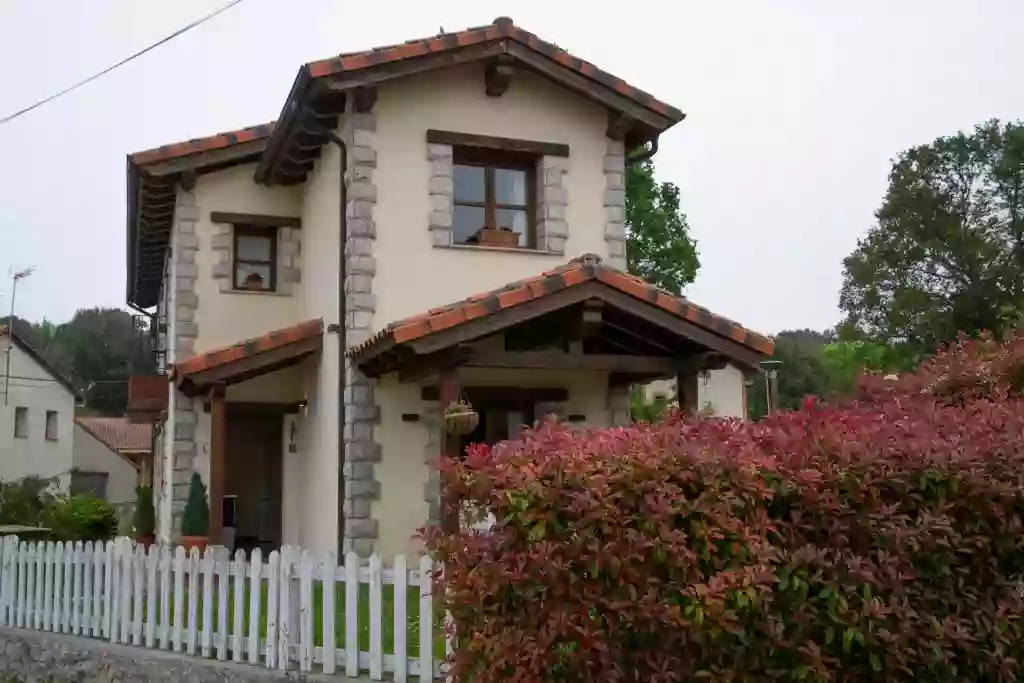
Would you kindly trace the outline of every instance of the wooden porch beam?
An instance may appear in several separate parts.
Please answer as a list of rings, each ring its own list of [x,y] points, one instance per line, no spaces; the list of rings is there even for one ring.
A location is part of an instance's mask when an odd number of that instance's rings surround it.
[[[210,480],[209,492],[210,504],[209,529],[208,533],[211,545],[220,545],[222,541],[223,517],[223,501],[226,483],[226,418],[225,401],[226,387],[222,384],[217,384],[211,387],[210,394]]]
[[[669,357],[621,355],[611,354],[577,354],[558,351],[529,351],[517,352],[482,353],[471,358],[463,364],[470,367],[513,368],[520,369],[582,369],[617,372],[670,374],[675,374],[686,364],[686,360]]]

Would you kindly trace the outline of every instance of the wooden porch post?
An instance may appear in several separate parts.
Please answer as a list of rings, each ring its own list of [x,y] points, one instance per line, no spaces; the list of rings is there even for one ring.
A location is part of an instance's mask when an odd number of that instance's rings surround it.
[[[699,372],[691,369],[677,373],[677,398],[680,411],[686,415],[696,415],[699,409],[698,402],[698,381]]]
[[[440,371],[438,400],[442,417],[445,410],[450,404],[459,400],[460,389],[456,366],[445,366]],[[446,532],[453,533],[458,531],[459,518],[455,505],[457,501],[450,499],[450,494],[441,482],[440,500],[442,511],[441,517],[442,527]],[[458,435],[451,434],[444,428],[442,419],[441,451],[440,455],[442,459],[459,457],[459,439]]]
[[[210,479],[209,488],[210,510],[210,527],[208,532],[211,545],[219,545],[222,541],[223,515],[223,501],[225,489],[226,467],[226,432],[225,387],[221,383],[211,387],[210,398],[210,419],[211,423],[210,440]]]

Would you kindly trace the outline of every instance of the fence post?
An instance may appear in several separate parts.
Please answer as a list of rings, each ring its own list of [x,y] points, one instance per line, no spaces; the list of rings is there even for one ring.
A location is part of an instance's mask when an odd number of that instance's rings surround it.
[[[408,576],[406,557],[402,554],[395,557],[393,565],[394,585],[394,639],[393,648],[395,665],[394,674],[394,683],[406,683],[408,667],[407,650],[407,610]]]
[[[214,645],[216,652],[217,660],[225,660],[227,656],[228,635],[230,630],[228,621],[229,569],[230,554],[227,548],[223,546],[215,547],[214,558],[216,575],[217,605],[217,627],[214,633]]]
[[[202,581],[202,627],[200,632],[201,636],[201,653],[203,657],[211,657],[211,641],[213,634],[213,606],[215,601],[213,588],[214,584],[214,548],[207,546],[201,563]]]
[[[323,660],[322,665],[324,674],[331,675],[335,674],[336,661],[335,594],[337,567],[336,557],[334,553],[328,551],[324,556],[322,564],[322,630],[323,642],[322,646]]]
[[[293,629],[297,627],[298,637],[298,643],[299,671],[305,673],[312,670],[314,644],[313,637],[312,577],[313,575],[314,561],[312,555],[307,551],[303,551],[301,557],[299,567],[298,590],[299,615],[298,620]]]
[[[352,551],[346,553],[345,562],[345,600],[346,636],[345,640],[346,656],[346,676],[350,678],[358,677],[359,669],[358,655],[359,651],[358,635],[359,557]]]
[[[419,649],[419,679],[425,683],[433,681],[434,674],[433,669],[433,598],[432,594],[433,582],[433,568],[431,558],[425,555],[420,558],[420,574],[419,579],[420,591],[419,638],[420,642]]]
[[[244,615],[247,606],[245,602],[246,572],[245,553],[239,549],[235,552],[232,570],[234,577],[234,593],[233,634],[231,642],[232,658],[235,662],[243,662],[244,622]]]
[[[265,657],[265,666],[269,669],[277,669],[278,623],[278,595],[280,587],[279,568],[281,557],[279,551],[272,551],[269,556],[267,578],[268,592],[265,643],[266,652]]]
[[[381,559],[377,553],[373,553],[369,559],[369,610],[370,654],[369,670],[371,680],[381,680],[383,675],[382,618],[382,572]]]
[[[250,565],[250,595],[249,618],[249,644],[248,661],[252,664],[258,664],[260,659],[259,644],[259,633],[262,586],[262,551],[257,547],[251,552]],[[269,626],[269,614],[268,616],[268,628]]]

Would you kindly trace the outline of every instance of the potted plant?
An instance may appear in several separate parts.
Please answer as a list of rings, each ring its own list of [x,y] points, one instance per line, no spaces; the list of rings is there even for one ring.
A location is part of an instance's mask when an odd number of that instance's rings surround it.
[[[206,488],[198,473],[193,473],[190,481],[188,498],[183,514],[181,543],[188,553],[193,547],[203,551],[209,543],[209,508]]]
[[[482,245],[510,248],[518,247],[519,243],[519,234],[507,227],[492,228],[488,227],[483,227],[477,233],[478,243]]]
[[[152,488],[146,486],[139,486],[136,490],[136,500],[133,523],[135,534],[136,542],[147,549],[155,542],[155,513]]]
[[[444,419],[446,430],[453,435],[464,435],[473,432],[476,428],[479,422],[479,415],[468,401],[461,400],[451,402],[444,412]]]
[[[252,272],[247,275],[245,279],[245,288],[250,291],[259,291],[263,290],[263,277],[258,273]]]

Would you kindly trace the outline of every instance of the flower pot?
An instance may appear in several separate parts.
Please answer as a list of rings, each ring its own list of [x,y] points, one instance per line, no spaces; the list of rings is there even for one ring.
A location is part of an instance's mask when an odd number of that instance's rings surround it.
[[[509,248],[514,248],[519,246],[519,234],[513,231],[488,228],[484,228],[477,232],[479,243],[482,245]]]
[[[197,548],[202,555],[209,543],[209,536],[181,536],[181,545],[185,550],[189,554],[192,548]]]
[[[263,287],[262,280],[258,279],[247,279],[245,282],[246,289],[250,291],[262,291]]]
[[[473,432],[476,428],[479,422],[479,414],[471,408],[452,410],[445,413],[444,418],[446,430],[449,433],[455,435],[464,435]]]
[[[135,540],[137,545],[141,546],[148,551],[151,546],[155,543],[155,534],[145,534],[136,536]]]

